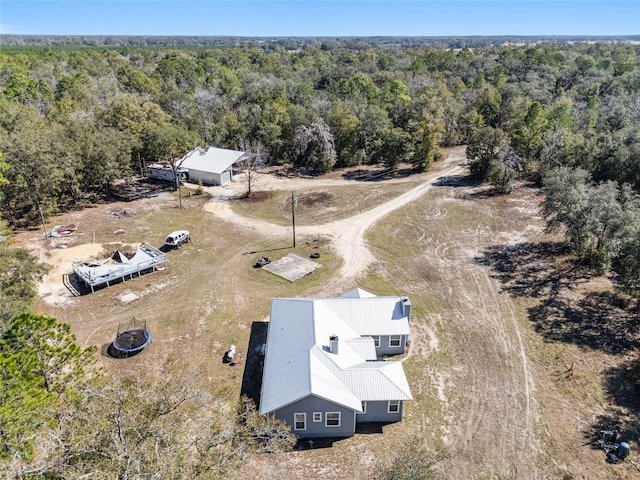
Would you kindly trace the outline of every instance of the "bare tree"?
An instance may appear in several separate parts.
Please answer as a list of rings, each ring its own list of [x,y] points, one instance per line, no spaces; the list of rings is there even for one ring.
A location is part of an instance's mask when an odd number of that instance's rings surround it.
[[[240,148],[246,153],[243,157],[237,164],[238,170],[242,171],[244,175],[243,180],[247,186],[246,197],[251,197],[254,187],[259,183],[260,177],[260,171],[265,165],[268,159],[268,154],[264,146],[260,141],[252,139],[243,139],[240,144]]]

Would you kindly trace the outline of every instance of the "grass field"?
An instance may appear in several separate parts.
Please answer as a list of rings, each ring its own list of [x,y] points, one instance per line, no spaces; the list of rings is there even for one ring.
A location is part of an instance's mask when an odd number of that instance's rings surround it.
[[[636,452],[640,431],[638,398],[621,389],[638,348],[638,315],[631,312],[629,301],[614,291],[608,279],[595,277],[571,260],[555,238],[546,236],[538,212],[541,192],[525,187],[509,197],[489,196],[484,189],[463,182],[439,186],[374,225],[365,238],[377,261],[354,284],[344,285],[343,292],[359,286],[377,294],[402,294],[410,296],[413,306],[411,346],[404,362],[415,400],[407,404],[403,422],[335,443],[331,448],[297,451],[288,454],[252,457],[245,465],[242,478],[285,479],[366,479],[400,449],[420,444],[443,459],[435,466],[450,479],[579,479],[629,479],[640,475],[634,464],[607,465],[603,453],[586,445],[599,427],[620,428]],[[185,209],[179,211],[175,197],[163,195],[130,204],[109,204],[59,217],[55,223],[79,222],[82,235],[68,247],[93,241],[108,244],[148,241],[158,246],[170,230],[188,229],[194,241],[168,253],[169,268],[57,305],[40,300],[36,309],[71,324],[81,344],[103,347],[112,340],[118,323],[134,316],[149,321],[154,343],[140,355],[120,360],[99,356],[107,374],[136,371],[152,376],[168,357],[177,357],[200,370],[202,385],[232,403],[239,395],[244,365],[224,366],[220,359],[232,342],[245,356],[252,324],[268,318],[271,297],[317,295],[339,270],[342,262],[323,236],[300,237],[294,250],[289,235],[269,235],[224,221],[203,209],[206,199],[191,197],[184,199]],[[419,176],[408,181],[296,189],[300,224],[318,224],[360,213],[419,184]],[[294,284],[251,266],[263,254],[275,259],[292,252],[304,257],[320,251],[322,267]],[[231,201],[235,213],[286,226],[289,218],[291,188],[265,193],[252,202]],[[135,208],[134,215],[114,219],[108,212],[123,208]],[[39,244],[35,233],[25,232],[19,237],[22,244]],[[121,298],[132,292],[138,299],[124,303]],[[614,326],[626,333],[616,337]]]

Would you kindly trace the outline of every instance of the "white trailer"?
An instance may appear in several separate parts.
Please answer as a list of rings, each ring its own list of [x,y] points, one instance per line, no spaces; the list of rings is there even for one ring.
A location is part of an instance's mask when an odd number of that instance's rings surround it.
[[[147,166],[148,174],[148,178],[155,180],[170,182],[175,184],[176,180],[172,167],[168,165],[151,164]],[[181,182],[189,180],[189,172],[187,168],[180,167],[176,167],[176,172],[178,177]]]

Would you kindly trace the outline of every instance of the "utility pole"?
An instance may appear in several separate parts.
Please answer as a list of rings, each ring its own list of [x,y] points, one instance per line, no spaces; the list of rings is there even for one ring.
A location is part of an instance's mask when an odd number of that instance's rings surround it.
[[[293,248],[297,247],[296,246],[295,222],[295,206],[297,203],[297,199],[295,196],[295,191],[292,191],[291,203],[292,207],[292,221],[293,241]]]

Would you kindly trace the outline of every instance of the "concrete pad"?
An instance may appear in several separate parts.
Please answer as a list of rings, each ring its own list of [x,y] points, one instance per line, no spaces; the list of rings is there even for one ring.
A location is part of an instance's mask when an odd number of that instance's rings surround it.
[[[268,264],[262,267],[263,269],[282,277],[292,282],[293,282],[307,275],[323,265],[306,259],[291,253],[278,260]]]

